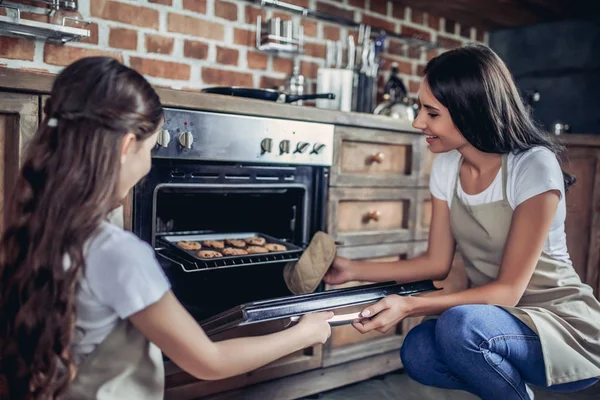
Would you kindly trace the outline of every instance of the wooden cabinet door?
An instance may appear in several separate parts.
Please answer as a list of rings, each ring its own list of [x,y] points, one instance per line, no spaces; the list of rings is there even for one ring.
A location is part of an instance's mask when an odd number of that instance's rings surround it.
[[[600,149],[596,147],[567,147],[567,152],[563,155],[562,165],[563,169],[576,177],[576,182],[566,194],[566,201],[567,215],[565,225],[567,240],[567,245],[574,267],[583,281],[593,287],[596,297],[600,297],[600,195]]]
[[[39,96],[0,92],[0,211],[0,231],[4,230],[5,209],[4,205],[6,200],[10,196],[18,174],[23,152],[30,139],[33,137],[38,126]]]

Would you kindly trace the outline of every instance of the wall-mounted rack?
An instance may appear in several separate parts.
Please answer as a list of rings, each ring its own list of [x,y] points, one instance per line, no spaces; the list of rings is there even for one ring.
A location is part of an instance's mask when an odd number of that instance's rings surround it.
[[[276,0],[250,0],[251,2],[258,3],[262,7],[268,6],[278,8],[295,13],[299,14],[304,17],[309,17],[346,26],[351,28],[358,29],[361,24],[352,20],[341,17],[335,16],[322,12],[312,10],[302,7]],[[381,31],[385,32],[386,36],[404,41],[409,47],[420,47],[430,49],[441,47],[437,43],[431,42],[418,37],[399,34],[383,29],[378,28],[377,31],[381,32]]]

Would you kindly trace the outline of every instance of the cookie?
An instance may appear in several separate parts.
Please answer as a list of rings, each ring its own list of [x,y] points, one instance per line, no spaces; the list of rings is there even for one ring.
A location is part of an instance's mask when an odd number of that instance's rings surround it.
[[[246,250],[249,254],[253,254],[268,253],[268,251],[265,247],[257,246],[249,246]]]
[[[224,247],[224,243],[223,241],[215,240],[206,240],[202,242],[202,244],[203,246],[216,249],[223,249]]]
[[[211,250],[203,250],[198,252],[198,256],[201,258],[219,258],[223,256],[220,252],[215,251]]]
[[[269,243],[264,246],[267,250],[271,252],[276,252],[285,251],[288,249],[283,245],[279,244]]]
[[[237,239],[226,239],[225,242],[225,244],[238,248],[242,248],[246,246],[246,244],[243,240]]]
[[[187,250],[200,250],[202,247],[200,243],[199,242],[191,241],[180,241],[176,244],[181,248]]]
[[[246,250],[237,248],[225,248],[222,252],[223,255],[226,256],[245,255],[249,253]]]
[[[244,239],[245,242],[250,245],[255,246],[263,246],[266,242],[266,240],[264,238],[260,237],[250,237],[252,238],[248,238]]]

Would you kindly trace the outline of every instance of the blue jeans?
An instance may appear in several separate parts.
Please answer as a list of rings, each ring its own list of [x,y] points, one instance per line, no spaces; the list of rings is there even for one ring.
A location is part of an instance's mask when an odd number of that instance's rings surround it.
[[[463,390],[474,394],[485,400],[510,399],[529,400],[524,383],[543,387],[547,390],[559,392],[572,392],[584,389],[596,383],[598,379],[594,378],[546,387],[545,367],[539,337],[527,326],[502,308],[488,305],[465,305],[452,308],[443,313],[437,320],[429,320],[412,329],[408,334],[401,349],[401,357],[405,371],[409,377],[425,385],[448,389]]]

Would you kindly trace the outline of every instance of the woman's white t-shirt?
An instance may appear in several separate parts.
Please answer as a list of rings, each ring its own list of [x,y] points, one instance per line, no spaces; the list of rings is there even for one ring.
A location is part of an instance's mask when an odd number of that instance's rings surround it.
[[[557,259],[570,263],[570,259],[567,248],[565,229],[566,208],[564,192],[564,183],[561,167],[554,153],[545,147],[536,147],[518,154],[509,153],[507,159],[507,199],[513,210],[520,204],[534,196],[552,190],[559,190],[561,195],[560,201],[548,236],[544,244],[543,251]],[[451,207],[461,154],[454,150],[449,152],[438,154],[433,162],[430,180],[430,191],[434,197],[448,202],[448,206]],[[476,205],[494,202],[502,199],[502,174],[500,170],[491,185],[483,191],[474,195],[465,194],[459,180],[457,188],[458,197],[467,205]]]
[[[133,234],[107,222],[103,222],[98,232],[86,247],[84,276],[80,283],[80,287],[76,295],[76,326],[72,349],[75,362],[79,363],[101,343],[115,327],[119,319],[124,319],[146,308],[161,299],[170,288],[170,284],[156,259],[152,247]]]

